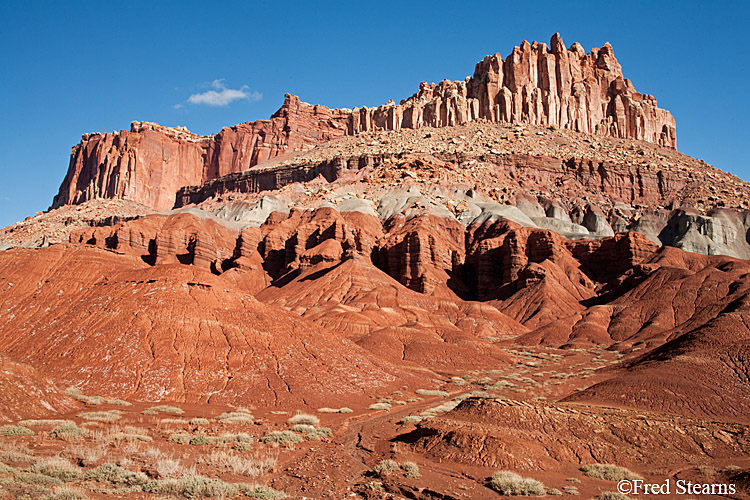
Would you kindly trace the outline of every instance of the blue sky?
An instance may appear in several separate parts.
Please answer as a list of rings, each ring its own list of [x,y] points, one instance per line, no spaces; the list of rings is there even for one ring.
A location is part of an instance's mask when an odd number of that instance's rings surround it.
[[[677,121],[678,150],[750,180],[747,121],[750,117],[748,35],[750,28],[750,8],[746,2],[511,2],[355,2],[137,2],[0,2],[0,227],[47,209],[65,174],[71,148],[85,132],[128,129],[132,120],[152,121],[171,126],[184,125],[197,134],[213,134],[225,126],[268,117],[282,104],[284,92],[298,94],[303,101],[335,107],[373,106],[412,95],[421,81],[465,78],[484,55],[497,52],[505,56],[524,39],[546,41],[559,30],[567,46],[578,40],[587,51],[610,41],[626,75],[639,91],[655,95],[661,107],[671,110]]]

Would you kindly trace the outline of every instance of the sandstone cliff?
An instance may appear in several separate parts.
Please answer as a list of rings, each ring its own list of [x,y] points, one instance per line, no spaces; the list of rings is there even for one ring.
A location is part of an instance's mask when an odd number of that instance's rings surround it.
[[[504,61],[499,54],[487,56],[477,64],[473,76],[461,81],[445,80],[436,85],[423,82],[416,94],[397,105],[392,101],[376,108],[334,109],[300,102],[298,97],[287,94],[283,106],[270,119],[245,123],[224,129],[214,136],[197,136],[182,128],[170,128],[143,122],[133,122],[131,130],[118,133],[86,134],[72,150],[68,172],[53,203],[53,208],[96,198],[121,198],[138,202],[158,210],[172,208],[179,188],[248,169],[285,152],[302,151],[340,136],[372,131],[454,126],[481,119],[497,123],[526,123],[618,138],[636,139],[675,148],[675,121],[669,112],[658,108],[654,97],[636,92],[630,81],[625,79],[609,43],[587,54],[577,42],[567,49],[557,33],[549,44],[522,42]]]

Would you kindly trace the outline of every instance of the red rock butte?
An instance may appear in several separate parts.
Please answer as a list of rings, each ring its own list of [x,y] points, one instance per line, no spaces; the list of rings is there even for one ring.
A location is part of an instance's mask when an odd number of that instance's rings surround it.
[[[182,186],[195,185],[232,173],[245,171],[269,159],[288,152],[308,150],[319,144],[341,136],[373,131],[456,126],[480,119],[496,123],[519,123],[553,127],[609,137],[640,140],[672,148],[676,146],[676,122],[668,111],[658,108],[655,97],[637,92],[630,81],[626,79],[609,43],[588,53],[576,42],[567,50],[559,34],[554,34],[549,44],[522,42],[504,59],[497,53],[477,62],[473,76],[461,81],[444,80],[438,84],[421,83],[417,93],[397,104],[391,101],[376,108],[333,109],[301,102],[297,96],[286,94],[284,104],[270,119],[244,123],[225,128],[213,136],[196,135],[183,128],[172,128],[146,122],[132,122],[130,131],[84,134],[80,143],[73,147],[67,174],[52,204],[53,208],[100,198],[112,198],[132,200],[158,210],[174,207],[176,193]]]

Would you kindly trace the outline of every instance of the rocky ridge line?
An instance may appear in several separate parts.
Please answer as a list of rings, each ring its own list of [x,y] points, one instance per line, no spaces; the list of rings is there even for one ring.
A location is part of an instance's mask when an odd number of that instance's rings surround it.
[[[636,92],[630,81],[625,79],[609,43],[587,54],[577,42],[567,49],[556,33],[549,44],[524,42],[504,60],[497,54],[486,57],[476,65],[474,75],[462,81],[445,80],[436,85],[423,82],[416,94],[397,105],[392,101],[376,108],[334,109],[301,102],[298,97],[287,94],[283,105],[271,118],[225,128],[214,136],[199,136],[181,128],[171,128],[143,122],[133,122],[130,131],[88,134],[72,150],[68,172],[52,204],[53,208],[97,198],[124,198],[161,210],[172,208],[176,191],[183,186],[195,185],[220,176],[243,171],[286,152],[303,151],[334,138],[369,131],[453,126],[481,119],[498,123],[527,123],[607,136],[641,140],[674,148],[676,143],[675,121],[669,112],[658,108],[654,97]]]

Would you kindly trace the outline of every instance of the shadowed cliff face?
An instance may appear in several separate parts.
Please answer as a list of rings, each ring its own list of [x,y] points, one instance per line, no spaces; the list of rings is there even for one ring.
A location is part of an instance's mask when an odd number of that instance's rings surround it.
[[[463,81],[443,81],[436,85],[423,82],[415,95],[396,104],[392,101],[376,108],[334,109],[300,102],[298,97],[287,94],[283,105],[270,119],[240,124],[224,129],[214,136],[197,136],[182,128],[171,128],[144,122],[133,122],[130,131],[88,134],[72,150],[68,172],[53,203],[53,207],[79,203],[96,198],[119,198],[131,200],[158,210],[170,209],[174,204],[176,192],[183,186],[194,185],[232,173],[240,172],[287,152],[306,150],[337,137],[372,131],[454,126],[481,119],[497,123],[522,123],[559,128],[617,138],[635,139],[675,148],[675,120],[669,112],[658,108],[654,97],[636,92],[629,80],[625,79],[609,44],[587,54],[577,42],[567,50],[557,33],[550,44],[524,42],[503,60],[499,54],[486,57],[476,65],[474,75]]]

